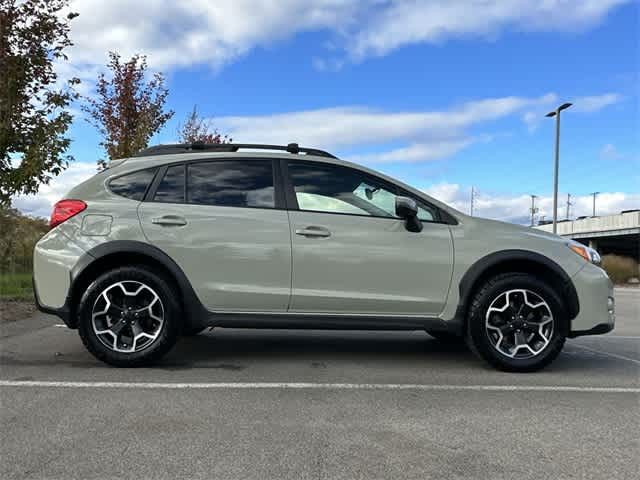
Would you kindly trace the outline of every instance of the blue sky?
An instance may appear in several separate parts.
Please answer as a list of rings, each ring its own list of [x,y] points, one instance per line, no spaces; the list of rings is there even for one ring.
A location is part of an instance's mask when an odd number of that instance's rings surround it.
[[[173,142],[177,125],[194,105],[237,142],[295,142],[328,150],[406,181],[467,212],[471,185],[479,191],[477,210],[479,215],[519,222],[526,221],[530,193],[540,196],[541,213],[550,216],[554,123],[543,115],[563,101],[575,101],[575,106],[563,113],[560,192],[574,195],[573,216],[590,212],[590,192],[600,191],[599,214],[610,213],[625,208],[640,208],[640,191],[638,2],[620,0],[478,1],[353,1],[349,0],[215,1],[184,0],[179,6],[155,0],[101,2],[86,0],[71,3],[81,16],[72,23],[71,63],[61,66],[61,72],[82,77],[82,92],[88,95],[109,49],[127,55],[144,52],[153,68],[165,73],[170,92],[167,105],[177,113],[153,143]],[[102,156],[96,131],[79,116],[72,127],[74,166],[36,197],[15,199],[24,211],[45,215],[51,203],[75,182],[89,175],[96,159]]]

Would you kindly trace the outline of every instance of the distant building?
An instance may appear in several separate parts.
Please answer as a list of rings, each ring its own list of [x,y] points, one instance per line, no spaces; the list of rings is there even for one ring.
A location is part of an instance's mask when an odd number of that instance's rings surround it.
[[[559,221],[557,225],[557,234],[572,239],[595,248],[601,254],[617,254],[634,258],[640,262],[640,209],[624,211],[619,214],[593,217],[580,217],[574,221],[567,220]],[[534,228],[550,232],[554,230],[551,222],[544,222]]]

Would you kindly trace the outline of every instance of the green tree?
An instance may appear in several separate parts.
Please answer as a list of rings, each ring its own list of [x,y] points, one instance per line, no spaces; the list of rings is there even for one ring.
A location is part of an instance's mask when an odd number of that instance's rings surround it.
[[[180,143],[189,143],[198,142],[216,144],[231,143],[232,139],[227,135],[220,134],[214,126],[212,121],[201,117],[197,111],[197,107],[195,104],[190,114],[186,117],[185,122],[178,127],[178,138]]]
[[[72,43],[69,38],[69,22],[78,14],[70,13],[63,19],[60,12],[68,6],[68,0],[0,0],[0,205],[8,206],[12,195],[36,193],[40,184],[48,183],[52,177],[58,175],[73,159],[71,155],[66,154],[71,140],[65,135],[73,118],[66,107],[78,96],[72,87],[80,81],[76,78],[60,82],[55,70],[56,63],[68,61],[65,51]]]
[[[122,62],[119,54],[110,51],[108,68],[110,72],[109,78],[103,73],[99,75],[96,88],[97,98],[86,98],[87,103],[81,108],[91,117],[87,120],[96,127],[102,137],[101,145],[106,151],[109,159],[127,158],[148,146],[149,139],[161,129],[173,115],[173,111],[163,111],[168,91],[164,85],[164,76],[160,73],[155,73],[147,80],[147,65],[146,56],[136,55],[126,62]],[[103,160],[98,160],[99,168],[106,168],[107,162]]]

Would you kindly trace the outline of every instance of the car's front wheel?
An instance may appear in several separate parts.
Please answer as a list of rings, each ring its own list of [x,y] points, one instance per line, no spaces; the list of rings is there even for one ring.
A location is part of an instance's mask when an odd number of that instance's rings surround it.
[[[179,309],[167,280],[160,274],[145,266],[132,266],[113,269],[104,273],[91,283],[82,297],[78,308],[79,320],[79,334],[87,349],[97,358],[111,365],[122,367],[132,367],[151,364],[168,352],[175,343],[179,334]]]
[[[492,278],[475,294],[469,312],[467,334],[467,343],[474,352],[493,366],[502,370],[517,372],[529,372],[538,370],[546,366],[558,356],[564,344],[567,333],[567,321],[561,298],[553,288],[533,275],[522,273],[507,273]]]

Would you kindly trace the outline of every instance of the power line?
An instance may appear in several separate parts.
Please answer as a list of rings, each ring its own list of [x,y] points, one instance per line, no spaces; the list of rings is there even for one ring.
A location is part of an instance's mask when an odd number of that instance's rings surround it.
[[[477,191],[476,191],[474,186],[472,186],[471,189],[470,208],[470,216],[473,216],[474,212],[474,206],[475,200],[477,196]]]
[[[566,211],[566,219],[569,220],[570,218],[570,210],[571,206],[575,203],[571,202],[571,194],[567,194]]]
[[[534,226],[535,215],[539,210],[535,205],[535,201],[538,196],[536,195],[530,195],[531,199],[531,206],[529,210],[531,215],[531,221],[530,226]]]

